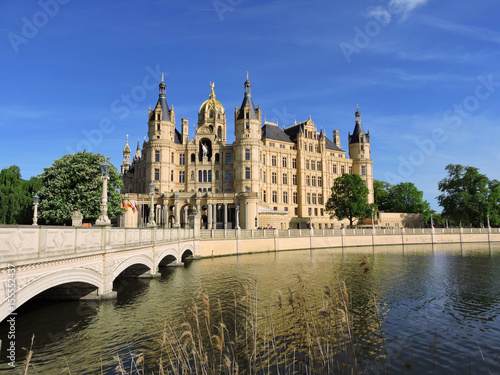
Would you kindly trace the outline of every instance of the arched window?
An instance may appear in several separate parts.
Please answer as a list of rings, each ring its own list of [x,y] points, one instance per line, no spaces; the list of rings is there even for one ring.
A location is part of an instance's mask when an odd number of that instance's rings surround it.
[[[208,182],[212,182],[212,172],[210,169],[208,172]]]
[[[207,182],[207,171],[205,171],[207,170],[203,171],[203,182]]]
[[[219,153],[216,153],[215,156],[215,163],[219,163]]]
[[[203,171],[199,170],[199,182],[202,182],[202,172]]]
[[[195,155],[193,152],[191,155],[191,162],[195,162]]]
[[[222,139],[222,128],[223,127],[219,126],[217,132],[217,134],[218,138]]]

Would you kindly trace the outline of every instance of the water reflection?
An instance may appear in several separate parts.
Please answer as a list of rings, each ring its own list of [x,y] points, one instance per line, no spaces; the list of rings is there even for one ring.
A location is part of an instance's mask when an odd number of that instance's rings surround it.
[[[23,353],[20,348],[28,346],[32,335],[36,336],[32,362],[38,373],[56,373],[68,365],[72,373],[87,374],[113,372],[117,364],[113,358],[117,353],[125,361],[133,354],[144,353],[150,371],[157,371],[158,343],[166,322],[175,328],[181,324],[187,311],[202,290],[209,295],[214,321],[221,319],[229,326],[241,331],[245,312],[242,300],[247,294],[251,305],[258,305],[257,323],[265,328],[272,317],[277,328],[285,327],[289,336],[278,338],[278,345],[289,345],[304,322],[293,315],[289,299],[294,298],[296,309],[301,291],[307,290],[311,310],[319,311],[325,302],[325,286],[338,290],[341,283],[345,282],[363,372],[387,371],[398,372],[410,370],[418,373],[437,369],[456,373],[473,363],[472,369],[482,369],[478,343],[491,372],[500,371],[498,359],[500,330],[498,314],[500,306],[500,251],[484,246],[459,248],[447,245],[426,246],[385,247],[281,252],[202,260],[185,267],[161,268],[162,279],[121,279],[114,282],[118,295],[117,301],[104,303],[81,302],[52,302],[30,301],[18,311],[17,331],[18,355]],[[359,263],[364,255],[369,259],[371,269],[365,274]],[[8,372],[3,350],[0,367]],[[0,327],[2,335],[7,331],[5,321]]]

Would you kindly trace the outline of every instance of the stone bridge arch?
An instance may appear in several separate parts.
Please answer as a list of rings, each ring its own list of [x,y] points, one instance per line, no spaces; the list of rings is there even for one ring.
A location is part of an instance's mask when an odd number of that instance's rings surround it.
[[[180,252],[181,256],[180,257],[183,262],[186,258],[187,258],[195,255],[194,245],[193,247],[191,244],[186,244]]]
[[[112,276],[112,281],[114,281],[123,271],[132,266],[137,265],[142,265],[148,268],[153,274],[156,269],[155,265],[150,257],[144,254],[139,255],[133,255],[135,256],[125,258],[125,260],[120,263],[113,269]]]
[[[157,262],[156,263],[156,267],[160,267],[160,265],[165,265],[170,263],[174,263],[177,264],[181,262],[181,258],[180,257],[177,249],[173,248],[164,248],[160,250],[159,250],[157,255],[156,258]],[[170,257],[173,261],[169,262],[168,261]]]
[[[16,309],[31,299],[45,291],[55,287],[70,283],[80,283],[89,284],[96,287],[100,296],[104,293],[103,284],[103,277],[99,272],[84,268],[71,268],[63,270],[59,270],[36,277],[32,280],[27,280],[25,285],[18,288],[15,295],[16,299],[15,303]],[[0,321],[10,314],[8,300],[4,300],[0,306]]]

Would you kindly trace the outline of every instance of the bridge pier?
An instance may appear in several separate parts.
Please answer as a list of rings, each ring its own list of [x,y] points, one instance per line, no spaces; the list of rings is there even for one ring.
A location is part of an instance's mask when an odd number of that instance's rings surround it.
[[[176,262],[172,262],[166,265],[168,267],[183,267],[184,265],[185,264],[181,261],[174,261]]]
[[[105,300],[116,299],[117,297],[117,293],[116,291],[113,291],[100,295],[100,300]]]
[[[161,277],[161,273],[158,272],[154,272],[151,270],[147,272],[138,276],[138,278],[144,278],[148,279],[155,278],[159,278]]]

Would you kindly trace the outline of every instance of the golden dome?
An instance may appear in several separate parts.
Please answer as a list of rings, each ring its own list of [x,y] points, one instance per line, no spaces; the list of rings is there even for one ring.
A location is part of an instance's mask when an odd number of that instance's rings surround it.
[[[214,83],[210,83],[211,85],[211,93],[209,99],[203,103],[200,107],[199,111],[199,115],[205,115],[205,113],[209,113],[211,112],[224,114],[225,110],[221,103],[217,100],[215,98],[216,96],[214,92]]]
[[[126,145],[123,151],[124,154],[130,154],[131,152],[131,150],[128,143],[128,135],[127,133],[127,138]]]

